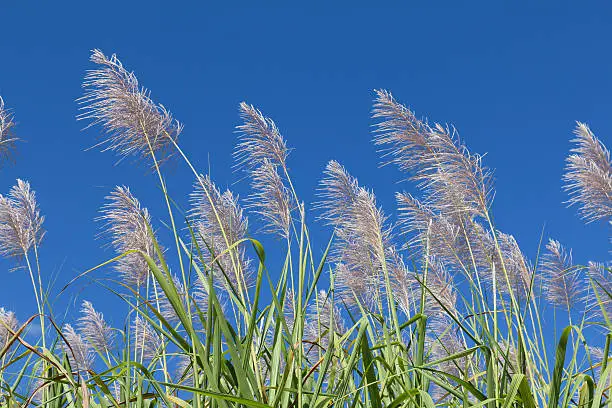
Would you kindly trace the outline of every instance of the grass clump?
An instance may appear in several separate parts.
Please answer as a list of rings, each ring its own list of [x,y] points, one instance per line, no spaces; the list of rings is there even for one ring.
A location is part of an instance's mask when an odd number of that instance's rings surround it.
[[[85,76],[81,118],[104,135],[99,145],[123,158],[136,157],[154,170],[167,211],[165,222],[173,241],[161,244],[150,214],[126,185],[111,190],[99,217],[105,239],[117,255],[76,277],[71,285],[103,268],[115,268],[117,280],[107,289],[126,302],[126,326],[113,328],[91,302],[83,301],[79,317],[59,325],[53,318],[39,265],[38,249],[44,234],[36,197],[27,182],[19,180],[7,196],[0,196],[0,253],[27,267],[39,313],[21,324],[12,312],[0,308],[0,405],[10,407],[33,405],[48,407],[329,407],[601,407],[609,404],[610,287],[609,264],[574,265],[570,250],[551,238],[536,261],[527,259],[513,236],[496,228],[491,212],[493,189],[491,174],[480,156],[469,151],[452,127],[426,123],[386,91],[376,91],[373,114],[376,125],[374,142],[381,150],[383,163],[398,166],[420,191],[420,196],[397,192],[397,223],[378,205],[373,191],[361,185],[339,162],[331,161],[324,170],[317,204],[308,207],[299,197],[287,165],[290,149],[275,123],[253,106],[242,102],[235,160],[251,182],[252,194],[242,202],[231,190],[222,191],[211,177],[196,170],[177,142],[183,127],[163,105],[156,103],[114,54],[110,59],[97,49],[90,58],[97,67]],[[587,221],[610,221],[612,204],[612,168],[608,151],[585,124],[579,124],[564,178],[570,199]],[[162,164],[169,159],[185,163],[195,180],[186,216],[170,197]],[[14,141],[12,116],[0,98],[0,145]],[[328,243],[312,243],[309,220],[316,217],[334,233]],[[270,261],[256,235],[275,235],[283,258]],[[547,306],[569,323],[555,339],[544,316]],[[37,318],[42,330],[40,341],[30,345],[23,334]],[[256,217],[263,228],[254,231],[247,216]]]

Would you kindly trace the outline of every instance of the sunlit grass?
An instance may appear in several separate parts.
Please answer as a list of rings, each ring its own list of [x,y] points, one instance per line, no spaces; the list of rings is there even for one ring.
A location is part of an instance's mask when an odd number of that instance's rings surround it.
[[[99,145],[124,157],[134,155],[153,168],[167,212],[161,217],[173,240],[161,243],[149,213],[127,187],[117,187],[108,196],[100,220],[106,239],[117,255],[73,278],[62,291],[103,270],[114,269],[117,279],[98,283],[111,299],[123,302],[128,310],[125,327],[111,327],[91,303],[84,301],[80,315],[61,325],[52,319],[38,252],[44,232],[36,198],[28,183],[19,181],[9,196],[0,198],[0,253],[26,266],[39,314],[19,323],[12,312],[0,309],[0,404],[7,407],[31,405],[50,407],[312,407],[599,407],[607,405],[610,385],[610,272],[607,264],[574,265],[570,251],[554,240],[544,242],[537,260],[527,260],[513,236],[496,229],[490,212],[493,190],[489,169],[457,137],[453,128],[427,124],[385,91],[377,91],[373,117],[377,122],[374,142],[383,149],[383,163],[398,165],[421,194],[398,193],[397,224],[380,208],[372,191],[360,185],[341,164],[332,160],[325,169],[316,206],[305,205],[291,179],[287,144],[274,122],[250,104],[242,103],[236,159],[250,181],[253,194],[242,202],[230,191],[221,191],[210,177],[196,169],[178,143],[182,127],[116,59],[94,50],[91,60],[99,66],[86,75],[82,117],[106,135]],[[612,207],[612,175],[608,150],[584,125],[580,123],[565,177],[572,200],[588,221],[609,221]],[[194,182],[190,211],[185,215],[175,204],[184,198],[170,196],[163,162],[173,159],[190,169]],[[269,260],[259,234],[275,234],[282,258]],[[0,103],[1,137],[12,142],[12,118]],[[43,332],[36,344],[27,342],[25,332],[37,320]],[[312,242],[311,230],[329,226],[329,242]]]

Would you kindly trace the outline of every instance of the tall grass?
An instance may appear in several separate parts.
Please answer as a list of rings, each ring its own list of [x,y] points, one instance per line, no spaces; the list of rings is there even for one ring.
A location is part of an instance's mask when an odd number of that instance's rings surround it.
[[[490,209],[493,196],[492,176],[480,156],[469,151],[451,127],[427,123],[385,91],[376,91],[372,117],[377,121],[373,141],[380,148],[383,163],[398,166],[420,191],[420,196],[397,192],[397,218],[386,215],[373,194],[335,160],[325,167],[316,205],[303,203],[289,173],[289,148],[275,123],[250,104],[241,103],[235,164],[251,182],[252,194],[242,202],[231,190],[222,191],[209,175],[197,171],[179,145],[182,126],[163,105],[158,104],[114,55],[109,57],[95,49],[90,60],[97,66],[85,76],[80,119],[102,136],[98,145],[122,158],[135,157],[153,169],[167,213],[162,215],[172,240],[162,244],[149,212],[125,185],[111,190],[98,218],[103,234],[116,256],[76,276],[67,286],[79,285],[82,278],[112,267],[117,280],[103,289],[122,300],[128,310],[125,327],[111,327],[93,304],[83,299],[80,315],[67,322],[54,321],[38,254],[44,221],[29,183],[19,180],[7,196],[0,196],[0,253],[27,270],[39,313],[20,323],[12,312],[0,308],[0,402],[1,406],[88,407],[371,407],[603,407],[609,402],[610,299],[612,295],[609,264],[593,263],[584,266],[573,264],[571,251],[553,238],[542,244],[542,253],[534,260],[527,259],[513,236],[496,229]],[[586,125],[579,123],[564,177],[571,205],[576,205],[586,221],[610,221],[612,213],[612,171],[609,152]],[[163,163],[171,159],[192,171],[191,211],[183,213],[170,195]],[[7,152],[13,147],[13,117],[0,98],[0,151]],[[282,259],[269,261],[258,234],[276,235]],[[311,242],[311,224],[316,229],[329,226],[329,242]],[[30,344],[24,335],[36,320],[42,328],[41,340]],[[248,216],[258,218],[261,229],[251,227]],[[551,314],[553,309],[556,322],[545,322]]]

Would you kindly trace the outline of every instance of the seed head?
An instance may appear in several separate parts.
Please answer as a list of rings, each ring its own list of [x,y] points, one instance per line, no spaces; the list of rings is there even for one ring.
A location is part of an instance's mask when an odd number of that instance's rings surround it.
[[[253,278],[250,266],[251,261],[246,254],[244,245],[232,246],[236,243],[246,238],[248,233],[248,220],[245,216],[236,196],[229,189],[222,193],[208,176],[200,175],[198,179],[194,184],[194,190],[191,196],[192,206],[190,216],[196,239],[205,262],[210,265],[215,274],[215,284],[222,288],[226,288],[226,282],[225,273],[234,289],[252,287]]]
[[[110,238],[110,243],[117,253],[121,254],[131,250],[141,251],[156,259],[156,255],[154,243],[155,238],[150,229],[151,221],[148,210],[140,205],[139,201],[133,196],[128,187],[121,187],[117,186],[106,198],[108,202],[102,208],[102,215],[97,219],[104,222],[104,234]],[[115,268],[123,277],[126,283],[132,285],[141,285],[145,282],[149,272],[149,267],[143,256],[138,253],[129,253],[117,261]]]
[[[182,126],[163,105],[157,104],[151,100],[149,91],[140,86],[134,73],[126,70],[115,54],[107,58],[101,50],[92,50],[91,61],[98,65],[98,69],[92,70],[88,72],[83,83],[84,95],[79,101],[83,112],[77,117],[81,120],[89,120],[89,126],[101,125],[107,137],[99,144],[105,146],[103,150],[111,150],[123,157],[134,156],[149,157],[152,153],[163,157],[182,131]]]
[[[0,96],[0,158],[6,159],[10,154],[14,147],[14,144],[17,139],[13,135],[13,129],[15,125],[14,117],[11,111],[5,107],[4,99]]]
[[[432,126],[416,118],[415,114],[409,109],[397,102],[389,92],[378,89],[372,117],[382,119],[377,125],[376,144],[382,147],[386,163],[395,163],[402,170],[412,174],[411,178],[417,182],[427,195],[426,203],[443,214],[460,214],[466,216],[484,215],[488,210],[492,193],[490,182],[490,172],[482,165],[480,156],[472,154],[460,141],[454,128],[444,127],[438,124]]]
[[[240,139],[235,151],[235,155],[238,165],[251,169],[261,165],[267,161],[275,165],[286,167],[286,159],[288,155],[288,151],[286,143],[272,119],[266,117],[257,109],[253,106],[243,102],[240,105],[240,116],[243,123],[236,128],[240,134]]]
[[[309,308],[306,318],[306,323],[304,329],[304,338],[309,344],[305,345],[307,354],[325,353],[330,345],[331,336],[337,335],[341,336],[347,331],[339,309],[333,304],[332,299],[326,291],[321,290],[315,302]]]
[[[570,194],[569,205],[578,205],[582,218],[588,222],[599,220],[610,220],[612,216],[612,165],[609,152],[603,144],[592,132],[586,124],[578,122],[574,133],[576,137],[572,141],[576,146],[571,150],[572,154],[566,159],[566,172],[564,176],[565,189]]]
[[[587,310],[592,314],[594,318],[599,318],[604,317],[603,315],[604,311],[608,319],[612,319],[612,282],[609,271],[603,264],[589,261],[587,269],[588,277],[592,286],[587,297]]]
[[[134,350],[135,361],[145,361],[147,362],[153,359],[159,352],[161,345],[161,339],[159,335],[147,321],[139,316],[136,316],[132,324],[131,331],[133,352]]]
[[[83,301],[81,308],[81,316],[78,320],[78,329],[87,342],[98,352],[110,352],[113,347],[115,338],[115,333],[111,327],[106,322],[102,314],[96,311],[91,303],[87,301]]]
[[[290,235],[291,219],[291,200],[289,192],[284,183],[282,178],[278,172],[277,166],[265,158],[260,166],[252,171],[252,188],[254,192],[249,198],[249,208],[262,217],[265,223],[264,231],[268,233],[273,233],[287,239]]]
[[[332,251],[332,259],[337,263],[336,280],[339,296],[348,304],[354,303],[356,299],[368,306],[372,306],[381,295],[383,287],[382,273],[391,247],[392,236],[391,229],[387,224],[387,218],[381,209],[377,206],[374,194],[359,185],[357,181],[338,162],[332,161],[327,166],[319,195],[321,201],[315,205],[323,211],[322,218],[335,227],[336,237]]]
[[[543,291],[547,300],[554,306],[563,307],[569,310],[576,304],[583,300],[584,288],[584,282],[579,278],[578,269],[573,266],[571,252],[568,253],[562,245],[556,240],[550,239],[546,247],[547,251],[542,257],[540,268]]]
[[[85,371],[90,369],[93,363],[93,355],[91,346],[70,324],[66,324],[62,330],[63,340],[63,348],[70,362],[72,369],[79,371]]]
[[[0,196],[0,254],[7,257],[19,257],[25,255],[34,245],[38,245],[42,239],[44,232],[42,226],[44,218],[40,213],[36,200],[35,192],[31,190],[29,183],[18,179],[16,184],[11,190],[8,196]]]
[[[0,308],[0,349],[6,346],[12,337],[15,331],[18,329],[19,323],[14,313],[15,312],[5,310],[5,308]]]

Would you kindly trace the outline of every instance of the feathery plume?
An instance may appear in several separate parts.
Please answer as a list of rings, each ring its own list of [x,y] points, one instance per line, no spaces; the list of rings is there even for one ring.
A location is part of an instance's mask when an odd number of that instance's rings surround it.
[[[359,186],[357,180],[348,174],[346,170],[334,160],[327,165],[319,194],[321,200],[316,206],[323,210],[322,218],[335,226],[337,239],[334,244],[332,258],[337,263],[336,280],[339,296],[348,304],[354,304],[356,298],[367,306],[373,306],[380,295],[383,288],[382,271],[387,259],[387,248],[391,248],[391,229],[386,226],[387,219],[382,210],[377,206],[374,194]]]
[[[492,194],[489,171],[482,165],[480,156],[472,154],[459,140],[455,130],[443,127],[438,124],[432,126],[416,118],[413,112],[396,101],[388,91],[377,90],[373,113],[373,118],[380,118],[382,121],[376,125],[375,143],[386,152],[383,157],[388,157],[387,163],[396,163],[401,170],[413,173],[412,179],[416,180],[427,195],[427,203],[440,212],[447,214],[483,215],[487,213]]]
[[[479,232],[473,234],[474,238],[472,244],[475,260],[478,270],[484,281],[492,287],[494,276],[497,289],[500,293],[509,295],[511,291],[517,301],[524,300],[530,292],[532,281],[532,271],[518,244],[513,236],[499,231],[494,235],[480,227]]]
[[[90,344],[69,324],[65,324],[62,331],[63,341],[64,339],[62,346],[64,351],[68,357],[72,369],[78,371],[85,371],[90,369],[93,363],[93,353]]]
[[[275,233],[284,238],[290,237],[291,215],[291,197],[278,171],[277,166],[267,159],[263,159],[263,161],[259,167],[252,171],[252,188],[254,192],[249,198],[249,207],[262,217],[265,223],[264,231],[268,233]]]
[[[447,330],[437,338],[434,340],[428,340],[431,344],[430,349],[430,358],[435,361],[439,361],[461,352],[466,349],[465,345],[461,337],[456,334],[455,330],[449,330],[447,325]],[[437,370],[460,377],[467,367],[468,357],[465,357],[444,361],[437,365]]]
[[[595,318],[600,317],[604,317],[604,312],[608,319],[612,319],[612,282],[610,278],[610,274],[603,264],[594,262],[588,262],[587,273],[592,285],[592,287],[587,296],[587,309]]]
[[[22,256],[29,251],[32,246],[39,244],[44,234],[42,226],[44,219],[40,214],[34,190],[32,191],[28,182],[17,179],[17,184],[12,187],[8,196],[0,196],[0,254],[9,257],[17,257]]]
[[[288,151],[285,141],[272,119],[266,117],[257,109],[253,106],[243,102],[240,105],[240,114],[243,124],[237,126],[240,136],[240,140],[237,146],[234,154],[239,166],[244,166],[251,169],[268,162],[285,168]]]
[[[449,265],[453,265],[458,269],[465,269],[468,267],[462,264],[465,259],[469,259],[469,249],[466,238],[471,235],[467,231],[468,224],[459,220],[455,217],[436,213],[432,208],[407,193],[396,193],[396,199],[398,204],[399,224],[402,234],[410,236],[406,245],[423,255],[427,252],[435,254],[438,259]]]
[[[432,256],[427,264],[427,275],[416,273],[408,270],[399,254],[395,252],[392,259],[389,263],[390,267],[390,275],[392,279],[392,289],[398,306],[407,317],[411,317],[415,314],[422,312],[420,307],[422,296],[424,295],[425,304],[422,310],[428,317],[429,323],[434,333],[443,333],[450,323],[450,315],[457,315],[457,295],[453,277],[447,270],[443,264]]]
[[[84,96],[79,99],[83,111],[77,119],[90,121],[88,127],[100,125],[106,133],[106,139],[99,144],[107,146],[103,150],[111,150],[124,157],[133,156],[149,157],[153,153],[163,155],[178,137],[182,130],[182,126],[164,106],[151,100],[149,91],[141,87],[133,72],[128,72],[114,53],[109,59],[98,49],[92,51],[91,61],[100,67],[88,72],[83,82]]]
[[[546,246],[547,252],[543,254],[542,259],[540,264],[542,284],[545,296],[548,301],[555,306],[564,307],[569,310],[577,303],[581,301],[584,289],[577,270],[572,263],[571,251],[568,253],[562,245],[556,240],[550,239]]]
[[[247,257],[244,244],[229,250],[235,243],[247,238],[248,229],[248,220],[238,202],[238,198],[229,189],[222,193],[212,181],[209,176],[200,175],[194,185],[194,190],[191,195],[192,206],[190,214],[195,236],[205,261],[215,273],[215,284],[222,288],[226,285],[225,274],[234,288],[247,288],[253,285],[253,278],[250,266],[251,260]]]
[[[105,322],[103,315],[95,310],[91,302],[83,301],[81,308],[81,316],[78,320],[78,329],[87,342],[98,352],[110,352],[113,346],[115,338],[115,333],[111,327]]]
[[[0,157],[5,158],[9,156],[11,151],[14,147],[14,143],[17,139],[13,136],[12,132],[15,125],[14,121],[14,117],[11,111],[5,107],[4,99],[0,96]]]
[[[391,247],[391,231],[385,226],[386,218],[381,209],[376,206],[374,194],[360,187],[356,200],[350,208],[349,212],[337,229],[338,233],[338,240],[334,247],[334,257],[339,263],[336,280],[339,295],[349,304],[354,303],[355,297],[367,306],[373,306],[380,297],[383,290],[383,267],[386,263],[386,249]]]
[[[4,308],[0,307],[0,349],[6,346],[12,337],[14,332],[18,329],[19,323],[13,311],[8,311]]]
[[[571,150],[572,154],[566,159],[566,172],[564,176],[565,190],[570,194],[569,205],[576,205],[580,207],[580,212],[583,219],[590,222],[602,219],[609,220],[612,216],[612,163],[610,159],[610,153],[600,140],[595,136],[586,124],[578,122],[574,133],[576,137],[571,141],[577,145]]]
[[[340,226],[343,218],[347,213],[351,205],[356,201],[359,190],[359,186],[357,180],[349,174],[345,167],[333,159],[327,165],[324,172],[325,177],[320,181],[320,193],[321,201],[314,205],[323,212],[319,217],[331,225]]]
[[[150,215],[147,209],[141,206],[139,201],[133,196],[128,187],[122,187],[118,186],[105,198],[109,201],[102,207],[102,214],[97,220],[105,222],[104,231],[110,238],[110,243],[117,253],[121,254],[127,251],[133,250],[142,251],[155,259],[154,237],[149,230],[151,223]],[[116,261],[115,268],[123,277],[127,284],[136,285],[141,285],[145,282],[149,272],[149,267],[143,256],[138,253],[130,253]]]
[[[136,316],[132,324],[132,344],[134,355],[136,361],[145,361],[147,362],[154,358],[159,352],[161,345],[161,339],[159,335],[147,321],[140,316]]]

